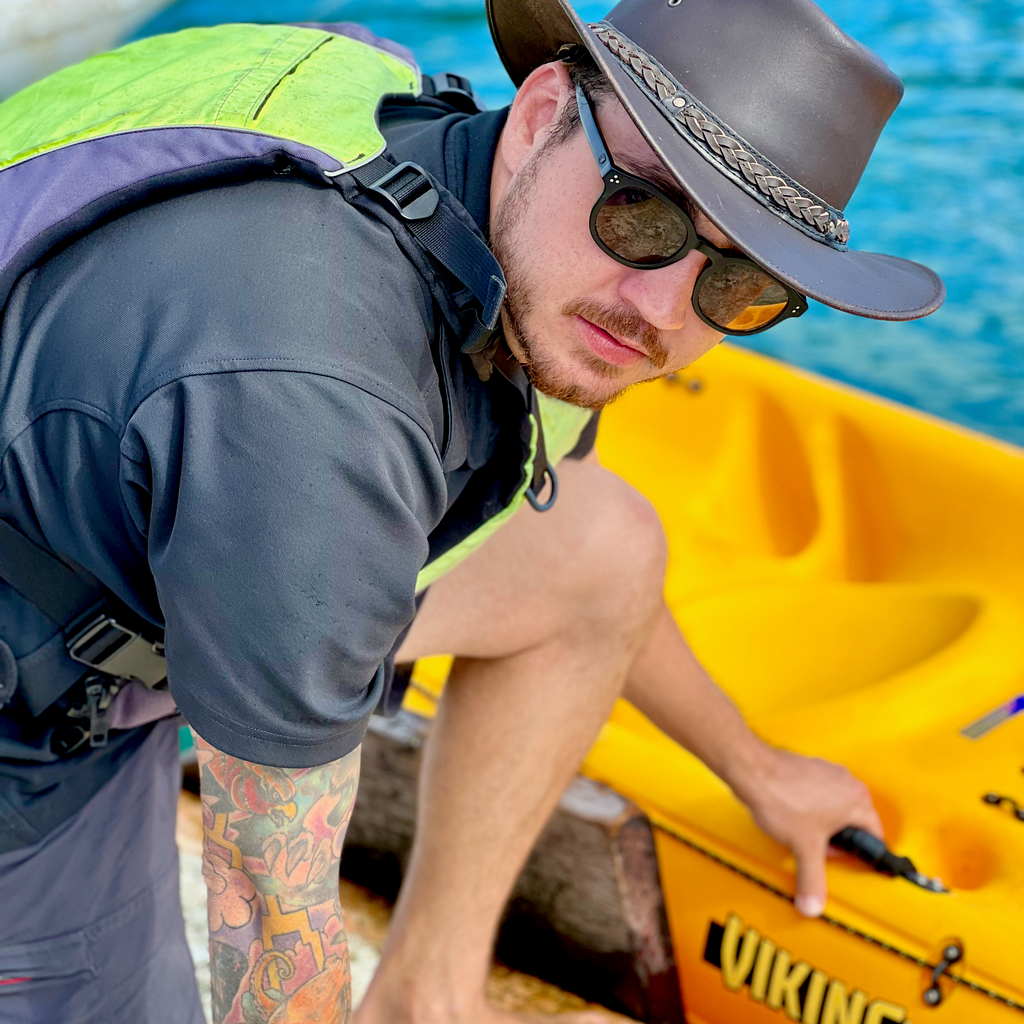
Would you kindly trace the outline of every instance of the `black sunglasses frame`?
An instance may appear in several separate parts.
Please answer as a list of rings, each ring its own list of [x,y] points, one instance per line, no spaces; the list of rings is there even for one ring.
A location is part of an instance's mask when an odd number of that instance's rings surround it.
[[[580,86],[576,84],[576,96],[581,124],[604,184],[604,189],[592,208],[590,216],[590,232],[598,247],[614,260],[630,268],[645,270],[661,269],[681,260],[695,249],[709,260],[695,282],[692,295],[692,306],[698,317],[717,332],[731,336],[744,337],[763,332],[788,319],[801,316],[808,308],[806,298],[772,275],[768,275],[786,290],[787,306],[768,323],[750,330],[740,331],[729,330],[714,322],[703,313],[698,302],[698,294],[712,271],[728,264],[741,264],[755,267],[760,273],[768,273],[748,257],[735,255],[733,251],[719,249],[697,234],[693,221],[684,209],[656,184],[627,172],[616,166],[609,155],[590,103]],[[654,195],[678,216],[686,230],[686,241],[676,253],[659,261],[640,263],[629,260],[613,250],[601,239],[597,226],[598,215],[608,199],[623,189],[631,186],[640,188]]]

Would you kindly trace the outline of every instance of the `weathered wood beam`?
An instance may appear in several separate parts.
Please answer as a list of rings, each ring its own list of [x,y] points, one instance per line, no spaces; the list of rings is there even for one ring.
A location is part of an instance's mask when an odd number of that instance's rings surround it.
[[[652,830],[646,817],[630,800],[594,781],[578,776],[566,791],[519,877],[503,918],[496,949],[497,957],[508,965],[550,981],[589,1000],[651,1024],[684,1024],[678,977],[663,902]],[[394,900],[411,850],[416,814],[416,796],[421,750],[430,721],[404,711],[396,719],[373,719],[364,743],[359,797],[347,835],[341,874]]]

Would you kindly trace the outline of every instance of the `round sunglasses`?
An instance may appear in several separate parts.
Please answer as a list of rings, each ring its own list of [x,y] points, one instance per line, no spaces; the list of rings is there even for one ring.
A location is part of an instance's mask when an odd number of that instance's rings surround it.
[[[597,245],[617,262],[635,269],[658,269],[675,263],[695,249],[708,259],[697,279],[692,294],[693,308],[702,321],[721,333],[744,337],[764,331],[786,319],[802,315],[808,309],[806,299],[736,250],[721,250],[699,236],[689,215],[659,186],[620,169],[611,161],[591,105],[580,86],[575,86],[581,124],[604,183],[604,189],[591,210],[590,231]]]

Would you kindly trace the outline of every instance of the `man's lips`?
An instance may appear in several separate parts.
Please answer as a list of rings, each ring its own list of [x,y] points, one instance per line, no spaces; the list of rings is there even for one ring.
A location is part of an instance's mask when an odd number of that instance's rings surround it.
[[[601,359],[614,365],[623,367],[632,365],[646,357],[646,353],[634,342],[619,338],[581,316],[577,314],[574,318],[580,336],[589,349]]]

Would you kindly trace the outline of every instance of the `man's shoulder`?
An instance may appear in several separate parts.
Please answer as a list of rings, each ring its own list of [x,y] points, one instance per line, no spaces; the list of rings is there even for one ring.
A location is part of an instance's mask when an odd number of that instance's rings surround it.
[[[251,286],[248,298],[254,306],[265,296],[289,310],[329,291],[337,298],[357,300],[357,293],[345,291],[360,271],[372,273],[379,285],[388,282],[423,293],[414,265],[404,258],[389,228],[351,205],[336,188],[297,176],[278,176],[194,190],[128,211],[115,220],[98,227],[65,251],[71,262],[95,264],[97,272],[118,271],[118,279],[136,290],[148,288],[158,293],[177,287],[193,292],[196,300],[229,302],[239,287]],[[358,303],[363,306],[368,296],[359,294]],[[112,278],[107,287],[117,287]]]
[[[176,379],[193,374],[248,369],[322,373],[360,386],[380,382],[379,392],[399,393],[433,419],[429,394],[437,389],[431,347],[435,331],[429,286],[402,253],[388,227],[352,207],[337,190],[302,179],[284,177],[201,189],[132,210],[88,233],[49,258],[26,279],[17,317],[6,325],[15,342],[25,344],[34,379],[53,399],[73,397],[105,409],[112,420],[123,422],[149,393]],[[48,323],[44,338],[32,346],[32,324]]]

